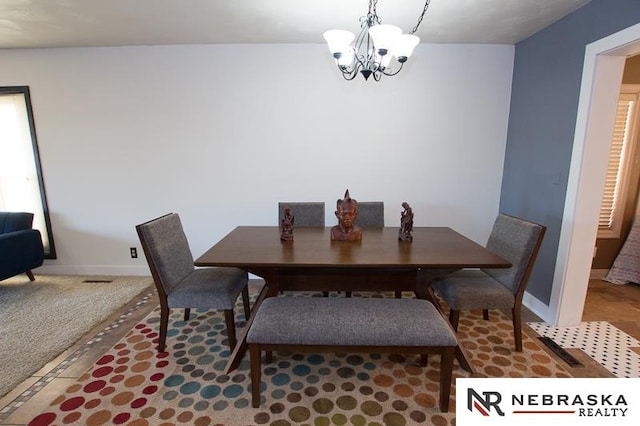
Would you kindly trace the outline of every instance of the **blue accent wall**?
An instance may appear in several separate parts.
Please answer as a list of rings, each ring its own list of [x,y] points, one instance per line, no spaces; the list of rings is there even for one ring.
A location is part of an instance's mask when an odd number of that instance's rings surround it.
[[[500,205],[501,212],[525,218],[547,226],[547,232],[527,290],[539,300],[548,304],[550,299],[556,261],[570,165],[585,49],[586,45],[640,22],[640,0],[593,0],[588,4],[516,45],[511,103]]]

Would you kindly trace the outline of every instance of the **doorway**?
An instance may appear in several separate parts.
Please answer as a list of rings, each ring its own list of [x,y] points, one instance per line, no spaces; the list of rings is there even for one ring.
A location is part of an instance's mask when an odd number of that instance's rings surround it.
[[[569,176],[553,286],[547,321],[559,326],[574,326],[580,323],[588,284],[603,187],[606,172],[610,141],[615,119],[615,110],[626,58],[640,52],[640,23],[586,46],[583,72]]]

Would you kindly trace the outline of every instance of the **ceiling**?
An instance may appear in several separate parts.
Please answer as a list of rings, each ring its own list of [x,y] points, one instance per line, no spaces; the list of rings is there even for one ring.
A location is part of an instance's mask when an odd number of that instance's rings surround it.
[[[0,0],[0,48],[30,48],[139,45],[244,43],[324,43],[322,33],[328,29],[339,28],[357,32],[359,28],[359,18],[367,13],[369,0],[318,0],[314,2],[299,0]],[[431,4],[417,33],[424,43],[487,43],[514,44],[526,38],[589,2],[591,0],[431,0]],[[416,24],[424,5],[424,0],[378,0],[377,11],[383,22],[400,26],[405,33],[410,31]]]

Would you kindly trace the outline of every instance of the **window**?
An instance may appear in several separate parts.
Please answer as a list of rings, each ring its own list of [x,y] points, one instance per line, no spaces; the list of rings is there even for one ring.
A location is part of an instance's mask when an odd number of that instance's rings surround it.
[[[0,87],[0,211],[23,211],[35,213],[33,227],[41,231],[46,258],[52,259],[56,258],[39,156],[29,90],[25,85],[17,87]]]
[[[623,85],[621,91],[618,103],[605,184],[605,188],[600,211],[598,231],[598,238],[620,238],[624,202],[627,196],[628,181],[635,154],[635,146],[640,86],[636,85]]]

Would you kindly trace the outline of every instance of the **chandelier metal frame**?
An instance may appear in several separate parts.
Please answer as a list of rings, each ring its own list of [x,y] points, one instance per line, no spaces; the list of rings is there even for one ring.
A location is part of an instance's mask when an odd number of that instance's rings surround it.
[[[368,14],[359,18],[361,30],[351,46],[350,41],[342,44],[338,47],[331,42],[331,33],[342,33],[340,37],[349,37],[353,40],[354,34],[341,30],[331,30],[324,33],[324,37],[329,44],[329,48],[342,75],[347,80],[353,80],[360,73],[367,81],[371,75],[375,81],[379,81],[383,75],[388,76],[393,76],[399,73],[410,56],[413,49],[419,42],[419,38],[414,35],[418,29],[430,4],[430,0],[426,0],[422,11],[415,26],[410,33],[400,36],[408,38],[404,40],[413,46],[402,47],[402,53],[398,54],[385,46],[377,49],[370,29],[382,25],[382,20],[377,11],[378,0],[369,0]],[[396,60],[394,66],[390,66],[393,56]],[[401,32],[400,28],[394,27],[395,30]],[[384,27],[393,27],[387,25]]]

